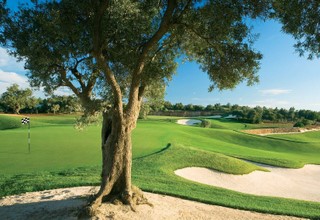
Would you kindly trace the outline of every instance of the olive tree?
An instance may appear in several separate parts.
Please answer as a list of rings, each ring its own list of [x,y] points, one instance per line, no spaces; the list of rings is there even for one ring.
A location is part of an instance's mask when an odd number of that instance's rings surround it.
[[[225,1],[215,0],[204,1],[194,0],[150,0],[146,1],[116,0],[62,0],[60,1],[48,1],[22,6],[16,13],[8,12],[1,28],[1,38],[4,45],[11,50],[11,54],[25,61],[25,67],[28,71],[28,76],[33,86],[42,86],[49,92],[61,86],[67,86],[79,97],[87,115],[91,115],[98,111],[103,111],[102,140],[102,178],[100,190],[86,210],[92,214],[105,198],[116,197],[133,208],[142,198],[139,193],[134,193],[131,181],[132,148],[131,134],[136,125],[142,101],[146,90],[155,82],[166,82],[175,71],[180,58],[196,62],[209,77],[212,83],[209,89],[229,89],[244,81],[249,85],[258,81],[259,61],[262,57],[260,53],[254,50],[252,45],[255,38],[246,23],[246,19],[262,15],[269,6],[267,1],[259,0],[229,0]],[[98,92],[102,92],[101,99],[96,99]]]
[[[283,27],[283,31],[292,35],[297,42],[295,46],[300,55],[308,54],[308,59],[316,58],[320,58],[320,2],[317,0],[310,0],[306,1],[294,0],[287,1],[283,0],[273,0],[274,17],[282,23]]]

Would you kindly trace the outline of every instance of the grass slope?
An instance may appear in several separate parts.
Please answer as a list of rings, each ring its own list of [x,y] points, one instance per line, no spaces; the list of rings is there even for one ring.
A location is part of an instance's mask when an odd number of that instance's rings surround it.
[[[245,174],[261,168],[236,158],[246,159],[269,164],[290,167],[300,167],[307,163],[320,164],[320,155],[319,132],[304,134],[293,138],[279,137],[263,137],[247,134],[237,131],[243,125],[229,120],[214,120],[224,128],[204,128],[185,126],[174,123],[176,118],[152,117],[147,120],[140,120],[133,134],[133,180],[136,185],[147,191],[162,193],[204,202],[242,209],[312,218],[320,218],[320,203],[270,197],[255,196],[196,183],[186,180],[175,175],[173,170],[192,166],[205,167],[233,174]],[[1,171],[0,180],[0,196],[54,188],[87,185],[98,185],[100,169],[100,126],[91,126],[81,133],[73,129],[74,116],[58,116],[42,117],[31,117],[32,123],[32,137],[31,154],[27,154],[27,132],[26,127],[7,130],[0,130],[0,167]],[[0,124],[6,124],[9,119],[0,118]]]
[[[17,128],[21,127],[21,119],[16,117],[12,117],[4,115],[0,115],[0,130],[11,129]]]

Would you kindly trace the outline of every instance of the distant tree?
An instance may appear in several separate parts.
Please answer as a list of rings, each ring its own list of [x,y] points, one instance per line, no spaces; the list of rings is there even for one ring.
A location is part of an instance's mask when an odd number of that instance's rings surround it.
[[[320,9],[320,4],[319,0],[308,0],[304,1],[298,0],[275,0],[273,3],[273,7],[275,11],[274,15],[283,25],[283,31],[287,33],[292,34],[297,41],[295,46],[300,55],[305,55],[303,54],[308,53],[308,58],[311,59],[315,57],[318,58],[320,57],[320,18],[319,7]]]
[[[247,119],[248,119],[250,123],[254,123],[257,124],[262,122],[262,112],[260,108],[256,107],[257,108],[252,109],[248,112]]]
[[[239,119],[245,119],[245,116],[242,110],[241,109],[237,110],[234,110],[230,113],[235,116]]]
[[[193,105],[194,110],[197,111],[201,111],[205,110],[205,107],[201,105]]]
[[[301,121],[296,122],[293,126],[294,127],[303,127],[306,125]]]
[[[39,109],[39,112],[46,113],[48,113],[52,111],[52,106],[58,104],[60,107],[58,111],[59,113],[63,113],[68,114],[75,112],[83,112],[80,101],[76,96],[72,95],[66,96],[67,95],[61,96],[53,95],[40,101],[38,109]]]
[[[32,90],[28,88],[26,89],[20,89],[18,84],[14,84],[6,89],[8,90],[2,94],[0,98],[0,103],[1,101],[2,105],[6,107],[14,113],[19,114],[20,114],[20,110],[27,107],[28,108],[34,108],[38,103],[37,99],[36,98],[32,96]]]
[[[268,108],[264,107],[263,109],[263,113],[262,118],[263,120],[274,121],[276,120],[276,114],[275,114],[273,109],[272,108]]]
[[[175,105],[174,103],[173,109],[176,110],[184,110],[184,105],[181,103],[176,103]]]
[[[235,104],[231,106],[231,111],[235,111],[240,109],[240,106],[237,104]]]
[[[163,110],[166,110],[164,111],[169,110],[173,110],[173,106],[171,102],[167,101],[164,101],[163,106]]]
[[[187,111],[194,111],[195,110],[193,104],[188,104],[186,105],[185,105],[183,109]]]
[[[231,109],[231,104],[229,103],[225,104],[227,105],[223,105],[224,111],[229,112]]]
[[[163,107],[165,92],[165,88],[166,88],[164,83],[160,81],[155,81],[146,89],[143,100],[141,104],[139,115],[139,118],[143,119],[147,117],[147,116],[151,110],[156,111],[162,108]]]
[[[294,121],[295,117],[295,108],[293,107],[291,107],[288,112],[288,116],[287,117],[289,121]]]
[[[60,108],[60,105],[59,104],[55,104],[51,106],[51,110],[55,115],[57,111],[58,112]]]
[[[210,104],[206,106],[205,109],[207,111],[213,111],[215,109],[213,105]]]
[[[216,103],[215,105],[214,103],[214,109],[217,111],[223,111],[223,109],[220,103]]]
[[[211,126],[211,122],[208,120],[203,119],[202,121],[201,119],[201,123],[200,126],[206,128],[212,127]]]

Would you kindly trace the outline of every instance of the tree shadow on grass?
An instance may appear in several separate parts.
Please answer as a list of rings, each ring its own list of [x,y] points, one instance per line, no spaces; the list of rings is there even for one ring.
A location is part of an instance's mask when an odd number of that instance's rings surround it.
[[[170,148],[171,147],[171,143],[169,143],[166,145],[167,146],[163,148],[158,151],[155,152],[150,154],[135,158],[132,160],[136,160],[148,157],[154,155],[158,154]]]
[[[4,154],[17,155],[29,155],[30,154],[26,149],[26,152],[16,151],[0,151],[0,154]]]

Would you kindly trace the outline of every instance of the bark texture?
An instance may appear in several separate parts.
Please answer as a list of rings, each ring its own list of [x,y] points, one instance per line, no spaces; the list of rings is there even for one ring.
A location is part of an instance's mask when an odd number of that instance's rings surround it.
[[[144,197],[142,191],[131,185],[132,150],[131,133],[135,126],[136,118],[128,117],[124,117],[117,111],[113,109],[103,114],[103,123],[101,135],[102,143],[102,171],[101,176],[102,180],[100,189],[82,213],[80,213],[79,217],[92,216],[97,215],[96,211],[102,202],[112,202],[116,204],[121,204],[130,205],[131,209],[135,212],[135,206],[139,204],[147,204],[151,205]],[[130,116],[136,117],[136,114]]]

